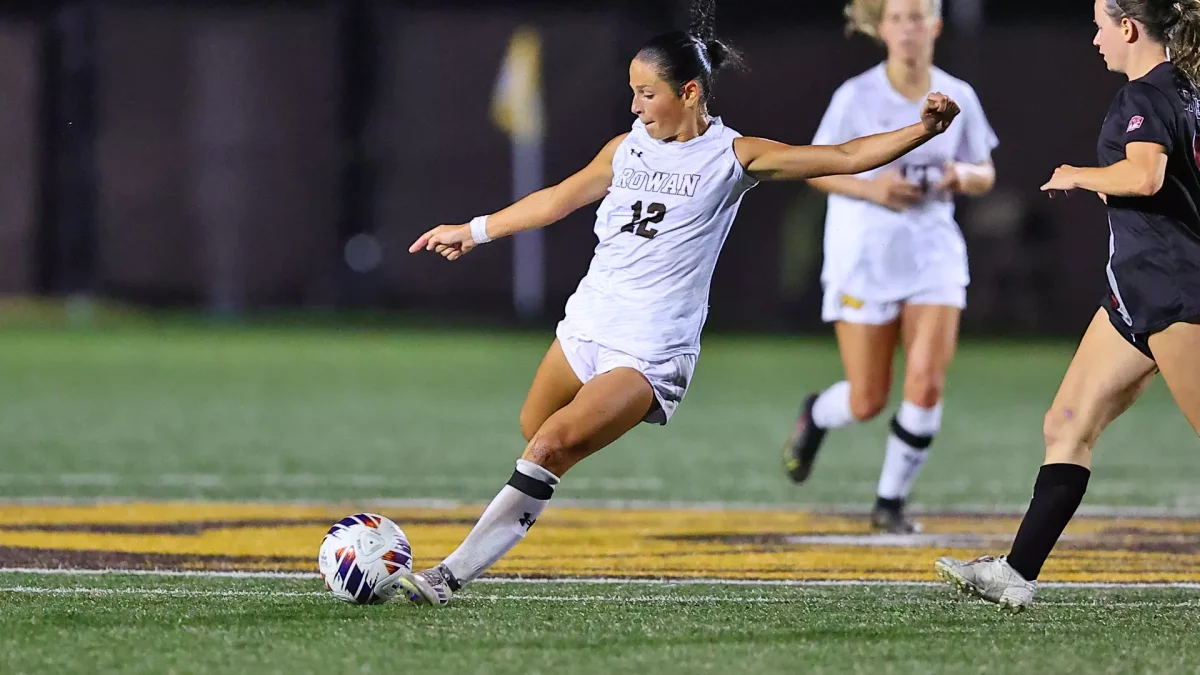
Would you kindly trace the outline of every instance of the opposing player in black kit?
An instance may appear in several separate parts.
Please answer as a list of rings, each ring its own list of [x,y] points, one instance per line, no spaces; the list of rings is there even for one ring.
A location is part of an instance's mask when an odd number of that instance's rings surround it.
[[[945,557],[936,562],[937,575],[961,589],[1017,612],[1032,602],[1041,567],[1081,502],[1090,476],[1091,449],[1102,431],[1135,401],[1156,372],[1161,372],[1175,400],[1192,426],[1200,433],[1200,265],[1200,144],[1196,141],[1200,107],[1195,86],[1200,77],[1200,0],[1096,0],[1094,10],[1097,33],[1094,41],[1110,70],[1126,74],[1130,80],[1117,95],[1104,121],[1098,144],[1099,168],[1060,167],[1041,189],[1054,194],[1079,189],[1097,192],[1107,205],[1109,233],[1108,296],[1086,331],[1044,422],[1046,457],[1035,484],[1033,497],[1008,555],[965,562]]]

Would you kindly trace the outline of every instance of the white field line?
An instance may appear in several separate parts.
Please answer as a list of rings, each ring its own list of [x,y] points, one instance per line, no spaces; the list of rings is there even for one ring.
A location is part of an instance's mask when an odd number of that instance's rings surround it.
[[[684,604],[709,604],[721,602],[731,602],[741,604],[801,604],[805,599],[799,597],[733,596],[607,595],[517,595],[465,594],[460,601],[510,602],[519,601],[561,603],[602,603],[667,605]],[[151,597],[257,598],[262,599],[327,597],[327,593],[315,591],[306,592],[143,588],[42,587],[23,585],[0,587],[0,593],[63,596],[81,595],[86,596],[128,596]],[[1090,601],[1041,601],[1038,605],[1068,607],[1140,607],[1169,608],[1200,607],[1200,598],[1193,600],[1167,602],[1106,600]],[[932,603],[929,599],[917,597],[907,598],[890,597],[880,602],[884,604],[925,605]]]
[[[163,577],[191,577],[213,579],[221,578],[242,579],[320,579],[319,574],[307,572],[230,571],[214,570],[139,570],[102,569],[37,568],[0,568],[0,574],[58,575],[71,576],[102,576],[117,575]]]
[[[0,593],[48,595],[82,595],[105,596],[123,595],[181,597],[255,597],[262,598],[279,597],[284,598],[307,597],[318,597],[327,594],[319,591],[297,592],[279,591],[209,590],[149,588],[118,588],[66,587],[44,587],[20,585],[14,586],[0,587]]]
[[[557,585],[568,584],[606,586],[633,585],[669,588],[679,586],[800,587],[939,587],[945,584],[932,581],[872,580],[799,580],[695,578],[670,579],[626,578],[582,578],[578,577],[538,578],[485,577],[476,581],[474,585]],[[129,570],[114,569],[94,570],[78,570],[58,568],[0,568],[0,574],[95,576],[179,577],[247,579],[284,579],[307,580],[320,578],[317,573],[295,572]],[[1200,582],[1123,583],[1115,582],[1047,582],[1039,585],[1053,588],[1168,589],[1200,590]]]
[[[348,509],[445,509],[463,507],[484,509],[486,502],[465,500],[422,498],[379,498],[310,500],[300,499],[268,500],[217,499],[213,500],[190,498],[165,500],[131,496],[88,498],[49,495],[0,499],[0,506],[83,506],[101,504],[156,503],[189,504],[199,507],[216,503],[233,503],[264,506],[341,507]],[[871,507],[863,502],[840,504],[778,504],[753,502],[578,499],[560,498],[553,501],[554,507],[630,510],[761,511],[856,515],[869,513]],[[1125,506],[1083,505],[1077,512],[1086,517],[1121,518],[1200,518],[1200,508],[1177,506]],[[947,513],[986,516],[1017,516],[1023,514],[1027,505],[974,503],[947,507],[923,507],[916,503],[908,509],[912,514],[929,516]]]

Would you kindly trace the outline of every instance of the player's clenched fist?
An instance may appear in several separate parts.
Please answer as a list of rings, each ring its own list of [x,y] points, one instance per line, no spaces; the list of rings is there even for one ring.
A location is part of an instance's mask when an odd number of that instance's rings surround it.
[[[940,93],[931,93],[923,105],[921,112],[921,120],[927,130],[931,132],[940,134],[948,129],[952,121],[960,112],[959,105],[949,97]]]

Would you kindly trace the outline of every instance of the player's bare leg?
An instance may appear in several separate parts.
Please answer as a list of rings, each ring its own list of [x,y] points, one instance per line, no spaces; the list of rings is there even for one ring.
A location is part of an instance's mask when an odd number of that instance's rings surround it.
[[[528,445],[522,458],[545,468],[560,476],[580,461],[615,441],[639,424],[655,404],[654,392],[644,375],[632,368],[619,368],[598,375],[582,387],[573,401],[550,417],[542,426]]]
[[[1045,418],[1046,458],[1035,483],[1033,499],[1024,517],[1008,556],[987,556],[968,562],[945,558],[939,559],[935,565],[938,575],[964,591],[998,604],[1015,612],[1030,604],[1036,591],[1036,580],[1047,557],[1081,502],[1089,480],[1092,448],[1104,429],[1136,400],[1156,372],[1155,363],[1126,341],[1110,323],[1106,313],[1102,310],[1097,313],[1084,336]]]
[[[521,541],[546,507],[560,478],[575,464],[616,440],[642,421],[655,403],[654,392],[641,372],[627,368],[618,368],[597,376],[581,387],[574,400],[545,420],[528,444],[508,483],[493,500],[462,544],[436,568],[402,578],[399,582],[411,600],[419,604],[445,605],[460,587],[478,577]]]
[[[1177,323],[1150,337],[1149,344],[1162,375],[1177,404],[1195,431],[1200,435],[1200,360],[1196,356],[1200,349],[1200,323]]]
[[[528,443],[544,423],[552,415],[572,402],[583,385],[570,366],[562,349],[560,342],[556,339],[549,348],[537,370],[520,412],[520,426],[523,437]]]
[[[1132,405],[1148,385],[1157,371],[1156,363],[1127,342],[1111,324],[1105,312],[1101,310],[1096,314],[1082,339],[1044,420],[1044,436],[1046,444],[1045,464],[1071,464],[1090,469],[1092,449],[1104,429]]]
[[[952,306],[913,304],[904,306],[901,321],[901,337],[906,356],[904,399],[891,421],[884,462],[878,484],[876,504],[872,512],[872,524],[876,529],[893,533],[909,533],[919,531],[921,527],[904,515],[905,504],[914,483],[928,456],[929,447],[940,428],[942,413],[942,397],[948,368],[956,350],[961,309]]]
[[[893,359],[899,336],[900,322],[896,320],[884,325],[861,324],[838,322],[835,327],[839,350],[849,388],[849,411],[854,421],[867,421],[874,418],[886,407],[891,387]]]
[[[898,340],[900,323],[898,319],[883,325],[837,322],[834,326],[846,378],[818,394],[814,392],[806,398],[784,451],[785,468],[793,482],[802,483],[810,476],[817,454],[827,431],[845,427],[857,422],[870,420],[879,414],[886,406],[890,390],[893,358]]]

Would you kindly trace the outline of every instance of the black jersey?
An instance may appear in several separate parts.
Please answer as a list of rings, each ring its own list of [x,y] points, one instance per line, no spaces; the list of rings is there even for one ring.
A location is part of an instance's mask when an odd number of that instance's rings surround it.
[[[1107,197],[1110,233],[1110,254],[1107,272],[1110,290],[1109,310],[1115,324],[1128,336],[1145,336],[1184,319],[1200,317],[1200,165],[1200,143],[1196,142],[1200,107],[1195,89],[1183,73],[1170,63],[1163,63],[1141,78],[1129,82],[1119,91],[1106,116],[1098,144],[1099,165],[1107,167],[1126,158],[1126,144],[1145,141],[1165,147],[1168,158],[1164,184],[1157,194],[1147,197]]]

